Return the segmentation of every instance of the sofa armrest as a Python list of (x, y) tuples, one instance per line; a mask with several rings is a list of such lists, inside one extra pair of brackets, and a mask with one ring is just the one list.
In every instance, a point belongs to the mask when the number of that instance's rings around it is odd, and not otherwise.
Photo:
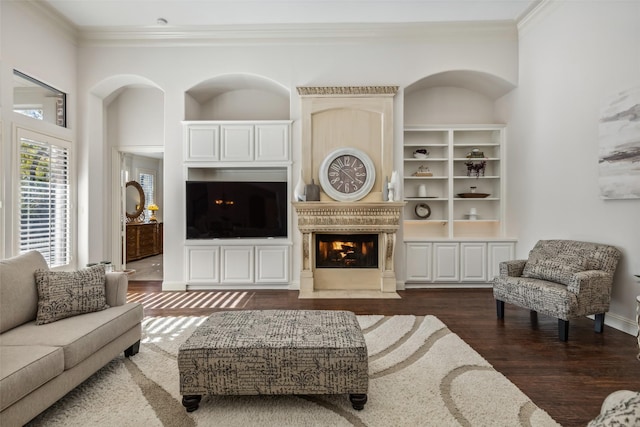
[(499, 267), (500, 276), (520, 277), (524, 269), (525, 263), (526, 265), (527, 260), (512, 260), (500, 262)]
[(128, 286), (128, 277), (126, 273), (122, 272), (108, 272), (106, 275), (105, 289), (106, 293), (106, 301), (109, 306), (117, 306), (124, 305), (126, 302)]
[(601, 299), (608, 297), (610, 300), (611, 289), (613, 280), (612, 275), (604, 271), (598, 270), (590, 270), (574, 273), (567, 287), (567, 290), (573, 293), (580, 295), (580, 298), (588, 298), (592, 297)]

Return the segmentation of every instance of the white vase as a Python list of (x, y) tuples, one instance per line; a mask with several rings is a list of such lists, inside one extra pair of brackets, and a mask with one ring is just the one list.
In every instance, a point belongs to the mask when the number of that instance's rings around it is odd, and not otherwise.
[(303, 178), (302, 174), (302, 170), (301, 169), (298, 182), (295, 187), (294, 190), (294, 196), (296, 201), (306, 201), (305, 188), (306, 190), (306, 184)]

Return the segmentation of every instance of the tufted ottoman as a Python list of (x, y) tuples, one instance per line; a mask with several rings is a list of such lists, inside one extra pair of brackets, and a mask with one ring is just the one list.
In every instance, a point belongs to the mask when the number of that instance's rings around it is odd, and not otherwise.
[(180, 377), (180, 392), (183, 396), (182, 402), (188, 412), (196, 410), (203, 395), (318, 394), (348, 394), (354, 409), (362, 410), (367, 400), (368, 382), (368, 356), (365, 340), (354, 313), (346, 311), (314, 310), (258, 310), (254, 311), (234, 311), (213, 313), (180, 347), (178, 354), (178, 365)]

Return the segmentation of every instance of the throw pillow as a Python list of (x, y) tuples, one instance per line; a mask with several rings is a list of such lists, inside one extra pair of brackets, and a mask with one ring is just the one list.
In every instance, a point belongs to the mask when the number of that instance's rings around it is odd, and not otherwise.
[(573, 257), (567, 257), (559, 256), (552, 259), (536, 258), (527, 260), (522, 275), (524, 277), (546, 280), (567, 285), (569, 285), (574, 274), (583, 271), (587, 270), (587, 260)]
[(41, 325), (54, 322), (61, 319), (81, 314), (103, 310), (110, 307), (106, 304), (105, 281), (105, 270), (104, 265), (97, 265), (89, 268), (73, 272), (57, 272), (45, 270), (36, 270), (35, 275), (38, 298), (38, 306), (36, 324)]

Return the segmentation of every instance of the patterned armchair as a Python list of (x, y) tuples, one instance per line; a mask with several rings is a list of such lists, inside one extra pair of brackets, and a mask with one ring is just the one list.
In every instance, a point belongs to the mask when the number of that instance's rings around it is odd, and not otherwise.
[(529, 309), (534, 312), (558, 318), (559, 337), (561, 341), (568, 341), (569, 319), (595, 314), (595, 331), (601, 333), (603, 329), (605, 314), (609, 309), (611, 291), (614, 273), (621, 255), (618, 249), (609, 245), (569, 240), (540, 240), (530, 252), (528, 260), (517, 260), (502, 262), (500, 266), (500, 275), (493, 280), (493, 291), (496, 304), (498, 318), (504, 318), (504, 306), (505, 302)]

